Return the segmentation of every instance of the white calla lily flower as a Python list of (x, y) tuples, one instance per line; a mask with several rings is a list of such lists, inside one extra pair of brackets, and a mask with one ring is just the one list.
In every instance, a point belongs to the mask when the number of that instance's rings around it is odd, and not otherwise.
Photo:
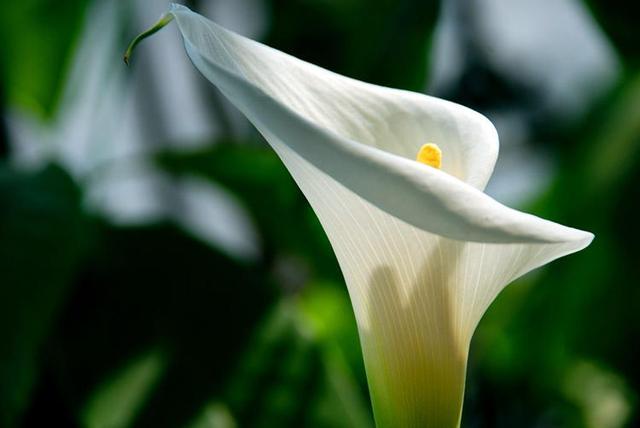
[(278, 154), (312, 206), (330, 240), (346, 280), (359, 329), (376, 422), (379, 427), (456, 427), (460, 424), (468, 351), (472, 335), (485, 310), (507, 284), (530, 270), (588, 246), (594, 235), (505, 207), (482, 192), (492, 173), (498, 152), (498, 136), (492, 124), (483, 116), (463, 106), (421, 94), (376, 86), (341, 76), (229, 31), (182, 6), (174, 5), (158, 24), (131, 45), (175, 19), (184, 40), (185, 50), (197, 68), (251, 121)]

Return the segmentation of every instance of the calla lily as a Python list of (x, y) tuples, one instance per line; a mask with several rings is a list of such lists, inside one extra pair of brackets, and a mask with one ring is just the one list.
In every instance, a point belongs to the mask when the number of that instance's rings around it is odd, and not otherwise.
[(482, 115), (462, 106), (426, 95), (381, 87), (344, 77), (233, 33), (182, 6), (174, 5), (158, 24), (140, 37), (153, 33), (174, 18), (183, 37), (186, 51), (196, 67), (250, 120), (278, 154), (315, 211), (330, 240), (344, 274), (358, 325), (376, 422), (379, 427), (455, 427), (460, 425), (468, 350), (472, 334), (488, 306), (508, 283), (536, 267), (588, 246), (594, 235), (505, 207), (483, 192), (494, 168), (498, 150), (498, 136), (492, 124)]

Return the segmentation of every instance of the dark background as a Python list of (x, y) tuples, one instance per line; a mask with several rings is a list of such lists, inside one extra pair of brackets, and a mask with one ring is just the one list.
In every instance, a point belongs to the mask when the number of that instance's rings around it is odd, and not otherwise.
[[(188, 63), (173, 24), (140, 46), (131, 69), (122, 64), (121, 55), (130, 38), (152, 23), (168, 5), (162, 1), (25, 0), (2, 4), (0, 30), (0, 426), (175, 427), (371, 427), (373, 423), (355, 323), (338, 265), (316, 218), (277, 158), (246, 122)], [(312, 0), (189, 1), (189, 6), (230, 28), (315, 64), (365, 81), (432, 94), (468, 105), (491, 117), (501, 134), (501, 156), (488, 192), (503, 202), (553, 220), (594, 232), (597, 238), (587, 250), (549, 265), (509, 286), (491, 307), (473, 338), (463, 417), (463, 427), (639, 427), (640, 259), (640, 39), (638, 6), (633, 1), (540, 1)]]

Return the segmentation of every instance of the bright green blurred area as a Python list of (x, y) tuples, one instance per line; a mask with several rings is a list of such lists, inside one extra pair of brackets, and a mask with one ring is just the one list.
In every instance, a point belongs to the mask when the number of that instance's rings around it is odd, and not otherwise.
[[(337, 262), (314, 214), (276, 156), (204, 82), (196, 80), (219, 132), (195, 147), (163, 132), (171, 125), (155, 111), (176, 100), (162, 97), (175, 84), (172, 79), (152, 88), (144, 79), (151, 63), (143, 56), (162, 46), (149, 41), (139, 47), (140, 62), (126, 71), (118, 54), (143, 26), (140, 10), (159, 2), (75, 1), (30, 0), (6, 3), (0, 16), (0, 322), (0, 427), (60, 426), (99, 427), (373, 427), (373, 423), (355, 321)], [(463, 420), (463, 427), (579, 427), (608, 428), (640, 426), (640, 286), (640, 39), (638, 6), (620, 1), (580, 1), (617, 55), (621, 72), (612, 84), (575, 116), (524, 114), (532, 130), (527, 147), (554, 159), (545, 184), (523, 207), (531, 213), (595, 233), (596, 239), (588, 250), (553, 263), (507, 288), (489, 310), (476, 332), (472, 346)], [(384, 85), (425, 92), (433, 69), (435, 32), (447, 7), (463, 1), (319, 0), (229, 0), (241, 22), (260, 22), (259, 38), (272, 46), (342, 74)], [(245, 211), (255, 233), (257, 253), (246, 257), (210, 241), (182, 221), (186, 194), (161, 191), (167, 214), (123, 222), (93, 202), (95, 181), (141, 159), (173, 187), (194, 179), (220, 190)], [(90, 130), (81, 140), (97, 142), (90, 155), (119, 142), (99, 130), (109, 115), (68, 106), (86, 93), (92, 105), (103, 105), (120, 80), (124, 90), (115, 97), (123, 104), (135, 99), (133, 111), (142, 111), (139, 126), (150, 147), (98, 162), (64, 152), (72, 146), (44, 135), (77, 135), (56, 130), (79, 127)], [(481, 111), (540, 111), (536, 95), (512, 84), (507, 73), (489, 73), (485, 63), (470, 60), (459, 82), (441, 94)], [(25, 139), (45, 153), (38, 162), (24, 162)], [(190, 1), (190, 6), (203, 13), (222, 1)], [(117, 54), (101, 55), (96, 46), (111, 39)], [(103, 92), (86, 92), (82, 82), (94, 79)], [(470, 37), (468, 59), (479, 52), (474, 38)], [(114, 10), (115, 24), (96, 11)], [(85, 59), (89, 39), (98, 53)], [(161, 64), (177, 61), (177, 56), (162, 56)], [(92, 27), (103, 32), (88, 38)]]

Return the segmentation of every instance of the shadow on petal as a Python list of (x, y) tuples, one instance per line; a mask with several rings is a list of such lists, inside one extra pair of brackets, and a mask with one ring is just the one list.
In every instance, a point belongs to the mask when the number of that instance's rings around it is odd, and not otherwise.
[(389, 266), (381, 266), (372, 272), (367, 297), (368, 327), (361, 332), (365, 359), (377, 424), (381, 427), (395, 426), (408, 427), (455, 427), (459, 425), (464, 389), (464, 383), (468, 351), (468, 340), (455, 323), (456, 316), (455, 285), (452, 281), (465, 247), (463, 243), (441, 239), (432, 248), (429, 256), (424, 262), (414, 284), (410, 288), (403, 284), (396, 270)]

